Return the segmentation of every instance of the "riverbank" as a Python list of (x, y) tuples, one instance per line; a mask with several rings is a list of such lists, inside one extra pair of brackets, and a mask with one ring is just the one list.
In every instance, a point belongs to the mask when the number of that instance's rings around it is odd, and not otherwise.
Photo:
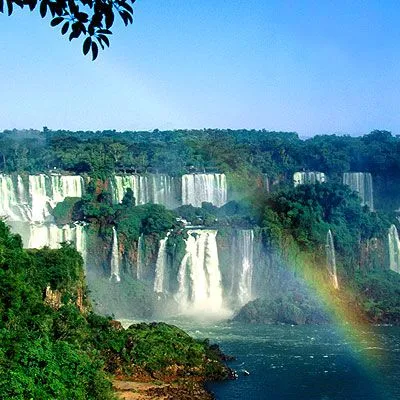
[(200, 380), (191, 378), (187, 378), (170, 381), (172, 382), (155, 380), (149, 381), (113, 380), (113, 389), (120, 400), (145, 400), (156, 399), (199, 400), (211, 400), (214, 398), (204, 387), (204, 382)]

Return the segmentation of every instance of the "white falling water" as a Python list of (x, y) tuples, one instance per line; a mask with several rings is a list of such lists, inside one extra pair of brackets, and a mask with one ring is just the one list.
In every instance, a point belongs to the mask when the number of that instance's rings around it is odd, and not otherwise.
[(0, 175), (0, 215), (6, 217), (9, 221), (42, 223), (53, 221), (49, 210), (67, 197), (81, 197), (83, 192), (84, 185), (82, 177), (78, 176), (69, 176), (53, 175), (49, 176), (42, 174), (38, 175), (31, 175), (27, 177), (26, 181), (19, 175), (14, 179), (10, 176), (4, 175)]
[(76, 227), (75, 236), (74, 240), (75, 246), (78, 252), (80, 252), (84, 262), (85, 269), (86, 271), (87, 261), (87, 248), (86, 233), (85, 228), (82, 224), (77, 224)]
[(19, 204), (17, 196), (17, 192), (15, 189), (13, 180), (11, 176), (0, 174), (0, 217), (7, 217), (8, 220), (15, 221), (23, 221), (25, 217), (24, 213)]
[(326, 250), (327, 264), (328, 270), (333, 282), (333, 285), (335, 289), (339, 289), (339, 286), (337, 276), (336, 261), (335, 250), (332, 232), (329, 230), (327, 234), (326, 245)]
[(269, 176), (266, 174), (262, 174), (262, 188), (265, 192), (269, 193), (270, 191), (270, 185)]
[(120, 282), (121, 278), (120, 277), (120, 256), (119, 251), (118, 238), (117, 233), (115, 227), (113, 227), (113, 238), (112, 243), (111, 264), (111, 269), (110, 280), (115, 280), (116, 282)]
[(143, 278), (144, 262), (144, 245), (143, 247), (144, 241), (144, 237), (142, 233), (139, 237), (138, 241), (137, 250), (137, 279), (140, 280)]
[[(25, 248), (39, 248), (48, 247), (53, 249), (57, 249), (61, 247), (60, 244), (63, 242), (72, 242), (77, 250), (81, 253), (84, 262), (86, 262), (86, 235), (85, 226), (80, 224), (69, 225), (65, 225), (61, 228), (54, 224), (34, 224), (24, 223), (14, 230), (22, 236)], [(26, 232), (21, 232), (20, 229), (22, 229)]]
[(168, 236), (165, 238), (160, 240), (159, 249), (156, 264), (155, 274), (154, 287), (154, 292), (159, 293), (166, 293), (167, 269), (167, 250), (166, 246), (167, 244)]
[(52, 188), (51, 203), (56, 204), (63, 201), (67, 197), (81, 198), (83, 193), (83, 178), (80, 176), (58, 175), (51, 175), (51, 190)]
[(218, 207), (220, 207), (227, 203), (227, 187), (226, 176), (223, 174), (187, 174), (182, 176), (182, 205), (190, 204), (196, 207), (201, 207), (202, 202), (208, 202)]
[(113, 187), (114, 201), (116, 203), (122, 202), (124, 195), (129, 187), (133, 192), (137, 205), (149, 203), (150, 199), (148, 177), (139, 175), (124, 175), (122, 176), (114, 176), (115, 186)]
[(295, 172), (293, 176), (293, 182), (295, 187), (299, 185), (306, 184), (313, 184), (318, 183), (316, 182), (322, 183), (326, 182), (326, 177), (325, 173), (321, 172), (314, 171), (311, 171), (307, 172)]
[(136, 175), (123, 175), (114, 177), (113, 190), (113, 200), (116, 204), (121, 202), (128, 188), (132, 189), (137, 205), (149, 203), (161, 204), (168, 208), (173, 208), (179, 205), (177, 201), (178, 196), (175, 189), (175, 178), (164, 174), (158, 174)]
[(217, 231), (213, 230), (189, 230), (186, 242), (186, 252), (179, 269), (178, 276), (178, 291), (176, 295), (176, 299), (180, 307), (181, 312), (185, 314), (200, 315), (210, 315), (219, 316), (226, 315), (226, 311), (223, 307), (223, 293), (221, 281), (221, 275), (219, 267), (218, 252), (216, 239)]
[(161, 204), (170, 209), (176, 208), (180, 205), (178, 202), (178, 195), (176, 192), (176, 187), (175, 180), (177, 179), (168, 175), (155, 174), (151, 176), (152, 182), (152, 202), (156, 204)]
[(252, 283), (253, 279), (254, 257), (254, 230), (242, 230), (238, 232), (237, 245), (239, 267), (237, 299), (239, 304), (243, 305), (252, 300)]
[(370, 173), (360, 172), (349, 172), (343, 174), (343, 184), (348, 185), (353, 191), (357, 192), (361, 200), (361, 206), (367, 205), (371, 211), (374, 210), (373, 187), (372, 175)]
[(49, 219), (50, 213), (49, 208), (50, 198), (47, 194), (46, 185), (47, 176), (43, 174), (38, 175), (29, 175), (29, 191), (31, 202), (31, 216), (30, 220), (34, 222), (44, 222)]
[(390, 269), (395, 272), (400, 273), (400, 241), (398, 231), (395, 225), (393, 224), (390, 228), (388, 234), (389, 251), (389, 255)]

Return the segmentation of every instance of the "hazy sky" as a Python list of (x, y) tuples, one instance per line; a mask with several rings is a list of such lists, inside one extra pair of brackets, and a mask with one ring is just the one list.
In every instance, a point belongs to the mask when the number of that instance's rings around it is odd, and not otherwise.
[(400, 135), (400, 4), (398, 0), (297, 1), (273, 0), (136, 0), (134, 24), (127, 28), (115, 26), (110, 49), (100, 53), (99, 60), (92, 62), (81, 54), (81, 41), (72, 44), (45, 20), (26, 11), (18, 11), (11, 17), (0, 14), (0, 129), (25, 128), (106, 129), (128, 130), (161, 128), (264, 128), (268, 130), (291, 130), (303, 135), (322, 133), (364, 134), (374, 129), (386, 129)]

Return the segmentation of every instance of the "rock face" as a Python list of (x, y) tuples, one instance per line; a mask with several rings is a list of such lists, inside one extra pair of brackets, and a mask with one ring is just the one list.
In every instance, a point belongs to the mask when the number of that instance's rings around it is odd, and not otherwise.
[(51, 307), (56, 310), (58, 310), (61, 306), (61, 292), (57, 290), (53, 290), (48, 286), (47, 286), (45, 291), (45, 295), (44, 302)]
[(321, 305), (304, 294), (297, 293), (286, 296), (277, 297), (273, 300), (257, 299), (245, 305), (234, 318), (234, 320), (247, 323), (284, 324), (302, 325), (305, 324), (319, 324), (328, 322), (328, 317), (324, 312)]

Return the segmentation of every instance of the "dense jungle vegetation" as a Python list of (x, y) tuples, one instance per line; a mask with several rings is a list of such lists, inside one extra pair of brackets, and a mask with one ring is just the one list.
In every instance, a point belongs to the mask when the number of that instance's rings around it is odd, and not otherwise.
[(223, 378), (228, 371), (218, 360), (218, 356), (206, 341), (196, 341), (178, 328), (161, 323), (133, 325), (125, 330), (117, 323), (93, 313), (87, 298), (86, 288), (83, 278), (83, 261), (79, 253), (67, 243), (59, 250), (23, 250), (20, 236), (11, 234), (4, 222), (0, 222), (0, 399), (93, 399), (104, 400), (114, 398), (111, 388), (110, 378), (115, 375), (128, 377), (138, 372), (146, 374), (161, 376), (172, 368), (180, 374), (191, 374), (206, 378)]
[(193, 169), (200, 171), (217, 169), (222, 172), (241, 170), (258, 170), (273, 177), (303, 169), (321, 171), (331, 175), (348, 171), (369, 171), (377, 175), (398, 175), (400, 171), (400, 137), (394, 137), (390, 132), (377, 130), (360, 137), (329, 135), (316, 136), (302, 140), (294, 132), (276, 132), (249, 130), (188, 130), (140, 132), (123, 132), (109, 131), (89, 132), (53, 131), (44, 127), (44, 131), (26, 130), (5, 130), (0, 135), (0, 169), (5, 172), (22, 171), (33, 173), (55, 168), (75, 172), (106, 173), (118, 170), (134, 170), (142, 172), (152, 170), (177, 175)]
[(343, 172), (352, 171), (371, 172), (373, 176), (374, 186), (379, 195), (377, 199), (377, 207), (390, 209), (398, 199), (393, 199), (393, 194), (400, 193), (400, 137), (383, 130), (377, 130), (360, 137), (329, 135), (318, 135), (308, 139), (300, 139), (295, 132), (271, 132), (263, 130), (218, 130), (214, 129), (161, 131), (155, 130), (151, 132), (83, 131), (74, 132), (60, 130), (54, 131), (44, 127), (43, 131), (29, 130), (5, 130), (0, 135), (0, 170), (6, 173), (15, 172), (39, 173), (53, 169), (75, 173), (86, 173), (92, 176), (104, 179), (117, 171), (134, 172), (160, 172), (175, 175), (198, 171), (217, 171), (226, 173), (241, 186), (245, 185), (249, 176), (264, 173), (268, 175), (272, 183), (291, 181), (292, 172), (306, 170), (325, 172), (331, 180), (339, 181)]

